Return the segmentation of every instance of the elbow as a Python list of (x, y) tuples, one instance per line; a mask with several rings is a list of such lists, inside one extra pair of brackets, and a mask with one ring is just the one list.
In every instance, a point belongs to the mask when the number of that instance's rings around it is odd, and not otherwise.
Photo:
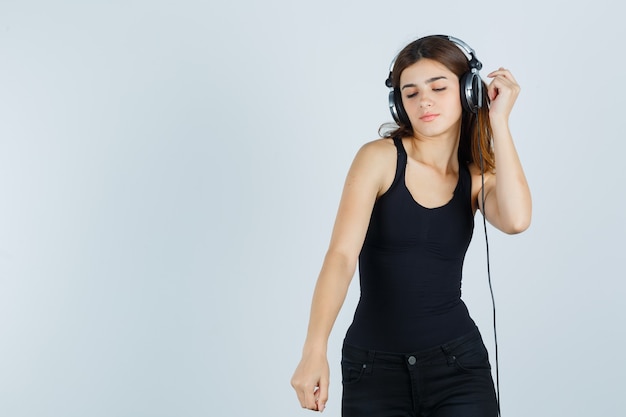
[(342, 271), (347, 275), (351, 276), (355, 273), (358, 259), (358, 254), (351, 253), (347, 251), (342, 250), (335, 248), (331, 248), (327, 251), (324, 262), (324, 267), (332, 268), (338, 271)]
[(503, 231), (508, 234), (513, 235), (521, 233), (525, 231), (530, 227), (532, 215), (532, 205), (529, 198), (527, 203), (518, 204), (511, 208), (502, 219), (504, 223)]
[(504, 232), (510, 235), (513, 235), (521, 233), (525, 231), (530, 227), (531, 221), (531, 216), (530, 215), (521, 217), (511, 222), (504, 230)]

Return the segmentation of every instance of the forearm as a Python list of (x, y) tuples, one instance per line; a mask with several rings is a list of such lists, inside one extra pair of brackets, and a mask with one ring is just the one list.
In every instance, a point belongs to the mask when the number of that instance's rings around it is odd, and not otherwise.
[(327, 344), (330, 333), (336, 319), (345, 299), (349, 285), (356, 268), (356, 261), (351, 260), (346, 256), (337, 252), (329, 251), (326, 255), (315, 289), (313, 296), (306, 340), (304, 346), (303, 353), (326, 353)]
[(517, 233), (523, 231), (530, 225), (532, 206), (530, 190), (517, 152), (509, 129), (508, 122), (504, 121), (492, 120), (493, 139), (496, 164), (496, 173), (495, 196), (497, 200), (498, 218), (502, 229), (510, 233)]

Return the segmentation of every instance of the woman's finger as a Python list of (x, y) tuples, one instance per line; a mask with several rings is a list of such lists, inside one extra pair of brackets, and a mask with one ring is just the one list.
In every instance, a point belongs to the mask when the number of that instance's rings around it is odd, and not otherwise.
[(320, 381), (320, 385), (318, 390), (316, 394), (317, 394), (317, 406), (319, 411), (321, 412), (325, 409), (328, 398), (328, 391), (329, 381), (323, 379)]
[(304, 390), (304, 401), (303, 405), (305, 409), (306, 408), (310, 410), (317, 410), (317, 405), (316, 401), (318, 388), (317, 386), (307, 386)]
[(517, 84), (517, 82), (511, 71), (503, 67), (501, 67), (497, 70), (493, 71), (487, 75), (490, 79), (491, 78), (501, 77), (507, 80), (509, 80), (516, 84)]

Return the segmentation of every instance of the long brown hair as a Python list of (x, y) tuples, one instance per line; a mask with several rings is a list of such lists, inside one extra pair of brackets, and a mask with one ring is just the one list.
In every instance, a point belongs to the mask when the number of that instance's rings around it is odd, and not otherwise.
[[(464, 74), (470, 71), (468, 59), (464, 53), (454, 43), (442, 36), (433, 35), (418, 39), (409, 44), (397, 55), (390, 76), (391, 86), (395, 89), (399, 88), (401, 75), (404, 70), (421, 59), (425, 58), (434, 60), (442, 64), (461, 79)], [(484, 172), (495, 172), (495, 156), (491, 145), (492, 131), (489, 121), (488, 113), (489, 99), (486, 93), (488, 87), (482, 80), (484, 94), (481, 107), (477, 113), (473, 113), (464, 108), (462, 114), (459, 150), (459, 161), (467, 163), (475, 162), (480, 168), (481, 153)], [(396, 125), (387, 123), (380, 126), (379, 133), (384, 137), (412, 137), (414, 133), (411, 125), (400, 122)]]

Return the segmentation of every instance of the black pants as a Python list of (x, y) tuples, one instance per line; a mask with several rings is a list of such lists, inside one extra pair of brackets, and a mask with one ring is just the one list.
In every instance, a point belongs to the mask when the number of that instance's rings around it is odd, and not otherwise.
[(404, 354), (383, 352), (368, 350), (344, 344), (342, 352), (342, 380), (343, 386), (342, 417), (497, 417), (497, 401), (487, 351), (477, 329), (471, 333), (439, 346), (423, 351)]

